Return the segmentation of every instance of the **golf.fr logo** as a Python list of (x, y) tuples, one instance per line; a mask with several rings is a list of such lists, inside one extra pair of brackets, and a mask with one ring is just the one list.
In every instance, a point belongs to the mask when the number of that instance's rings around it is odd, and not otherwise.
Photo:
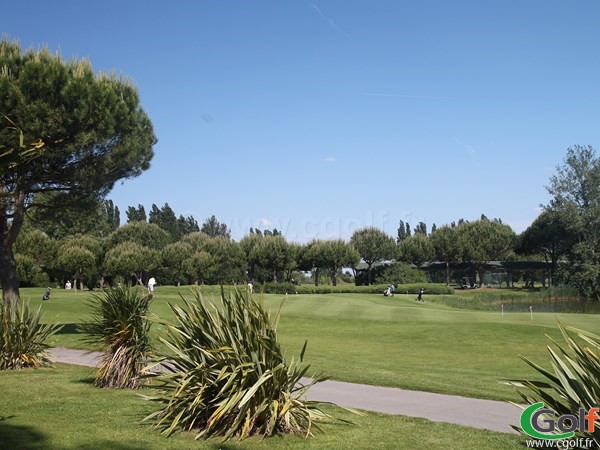
[(565, 414), (560, 416), (556, 419), (547, 417), (550, 415), (557, 416), (555, 411), (544, 407), (544, 402), (539, 402), (528, 407), (521, 413), (520, 424), (523, 431), (533, 438), (537, 439), (552, 440), (570, 439), (574, 436), (576, 431), (583, 432), (587, 431), (593, 433), (595, 429), (595, 421), (599, 419), (600, 408), (596, 407), (590, 408), (587, 412), (584, 408), (580, 408), (577, 414)]

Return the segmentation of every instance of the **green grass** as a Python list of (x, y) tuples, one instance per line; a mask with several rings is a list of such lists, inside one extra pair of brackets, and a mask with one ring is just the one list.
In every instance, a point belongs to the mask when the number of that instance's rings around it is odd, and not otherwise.
[[(311, 369), (339, 380), (500, 400), (519, 400), (513, 388), (499, 384), (502, 379), (537, 379), (538, 375), (517, 356), (522, 354), (546, 366), (549, 360), (545, 347), (548, 343), (545, 332), (558, 339), (557, 321), (591, 331), (597, 330), (598, 317), (593, 315), (535, 313), (531, 322), (529, 313), (507, 313), (502, 316), (499, 312), (462, 310), (430, 302), (427, 295), (424, 303), (416, 303), (413, 296), (398, 295), (391, 299), (372, 294), (328, 294), (324, 295), (290, 295), (284, 305), (279, 328), (280, 340), (290, 356), (299, 354), (304, 340), (309, 339), (305, 361), (311, 363)], [(91, 294), (56, 290), (51, 300), (43, 304), (46, 320), (55, 319), (67, 325), (63, 331), (53, 337), (52, 345), (79, 348), (89, 348), (75, 328), (89, 313), (84, 301)], [(160, 287), (150, 309), (161, 318), (171, 318), (167, 303), (180, 301), (176, 287)], [(23, 298), (30, 297), (33, 304), (41, 302), (42, 289), (23, 289)], [(265, 295), (266, 306), (277, 308), (284, 295)], [(154, 336), (161, 333), (161, 326), (154, 326)], [(217, 294), (218, 290), (210, 286), (209, 293)], [(189, 293), (189, 288), (180, 288), (181, 293)]]
[(336, 408), (327, 409), (335, 416), (353, 420), (354, 426), (338, 422), (324, 424), (324, 433), (316, 432), (315, 437), (307, 439), (297, 436), (276, 437), (263, 440), (253, 438), (242, 442), (234, 441), (223, 443), (217, 440), (194, 441), (192, 433), (178, 433), (167, 439), (140, 420), (151, 412), (152, 404), (141, 399), (137, 392), (93, 388), (91, 369), (59, 364), (56, 369), (23, 370), (0, 373), (0, 390), (2, 397), (0, 404), (0, 441), (2, 448), (19, 449), (131, 449), (242, 449), (293, 449), (401, 448), (424, 449), (438, 448), (451, 449), (519, 449), (521, 440), (518, 436), (404, 417), (369, 413), (362, 417), (349, 414)]

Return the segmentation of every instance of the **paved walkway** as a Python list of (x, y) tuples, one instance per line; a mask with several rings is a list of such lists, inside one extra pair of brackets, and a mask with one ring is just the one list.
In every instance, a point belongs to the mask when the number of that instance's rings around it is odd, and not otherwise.
[[(519, 423), (521, 409), (505, 402), (478, 399), (385, 387), (358, 384), (336, 381), (326, 381), (313, 386), (308, 393), (308, 399), (335, 403), (341, 406), (389, 414), (424, 418), (436, 422), (443, 422), (508, 433), (516, 433), (510, 426)], [(101, 353), (61, 348), (52, 348), (49, 352), (53, 360), (57, 362), (95, 367)]]

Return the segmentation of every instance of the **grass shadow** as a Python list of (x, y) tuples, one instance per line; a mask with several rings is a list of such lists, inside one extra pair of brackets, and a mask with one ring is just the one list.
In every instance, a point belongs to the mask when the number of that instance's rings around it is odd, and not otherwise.
[(82, 378), (75, 380), (73, 380), (74, 383), (79, 384), (93, 385), (95, 381), (95, 379), (92, 373), (95, 369), (91, 370), (90, 371), (90, 376)]
[(126, 444), (121, 442), (106, 440), (101, 440), (88, 444), (81, 444), (76, 448), (79, 450), (95, 450), (100, 449), (123, 450), (144, 450), (148, 447), (135, 445)]
[(2, 444), (2, 448), (15, 450), (20, 449), (45, 449), (49, 448), (47, 444), (47, 437), (42, 433), (33, 427), (25, 425), (17, 425), (9, 423), (8, 421), (16, 416), (11, 416), (9, 417), (0, 417), (0, 441)]
[(68, 323), (64, 324), (61, 324), (61, 329), (56, 332), (56, 334), (84, 334), (84, 332), (81, 327), (81, 324), (75, 323)]

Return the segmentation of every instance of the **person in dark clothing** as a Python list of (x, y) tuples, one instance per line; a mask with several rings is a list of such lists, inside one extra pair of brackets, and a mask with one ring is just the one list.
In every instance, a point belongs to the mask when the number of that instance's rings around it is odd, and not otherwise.
[(423, 294), (425, 290), (424, 288), (420, 288), (418, 294), (417, 301), (425, 302), (424, 301), (422, 297)]

